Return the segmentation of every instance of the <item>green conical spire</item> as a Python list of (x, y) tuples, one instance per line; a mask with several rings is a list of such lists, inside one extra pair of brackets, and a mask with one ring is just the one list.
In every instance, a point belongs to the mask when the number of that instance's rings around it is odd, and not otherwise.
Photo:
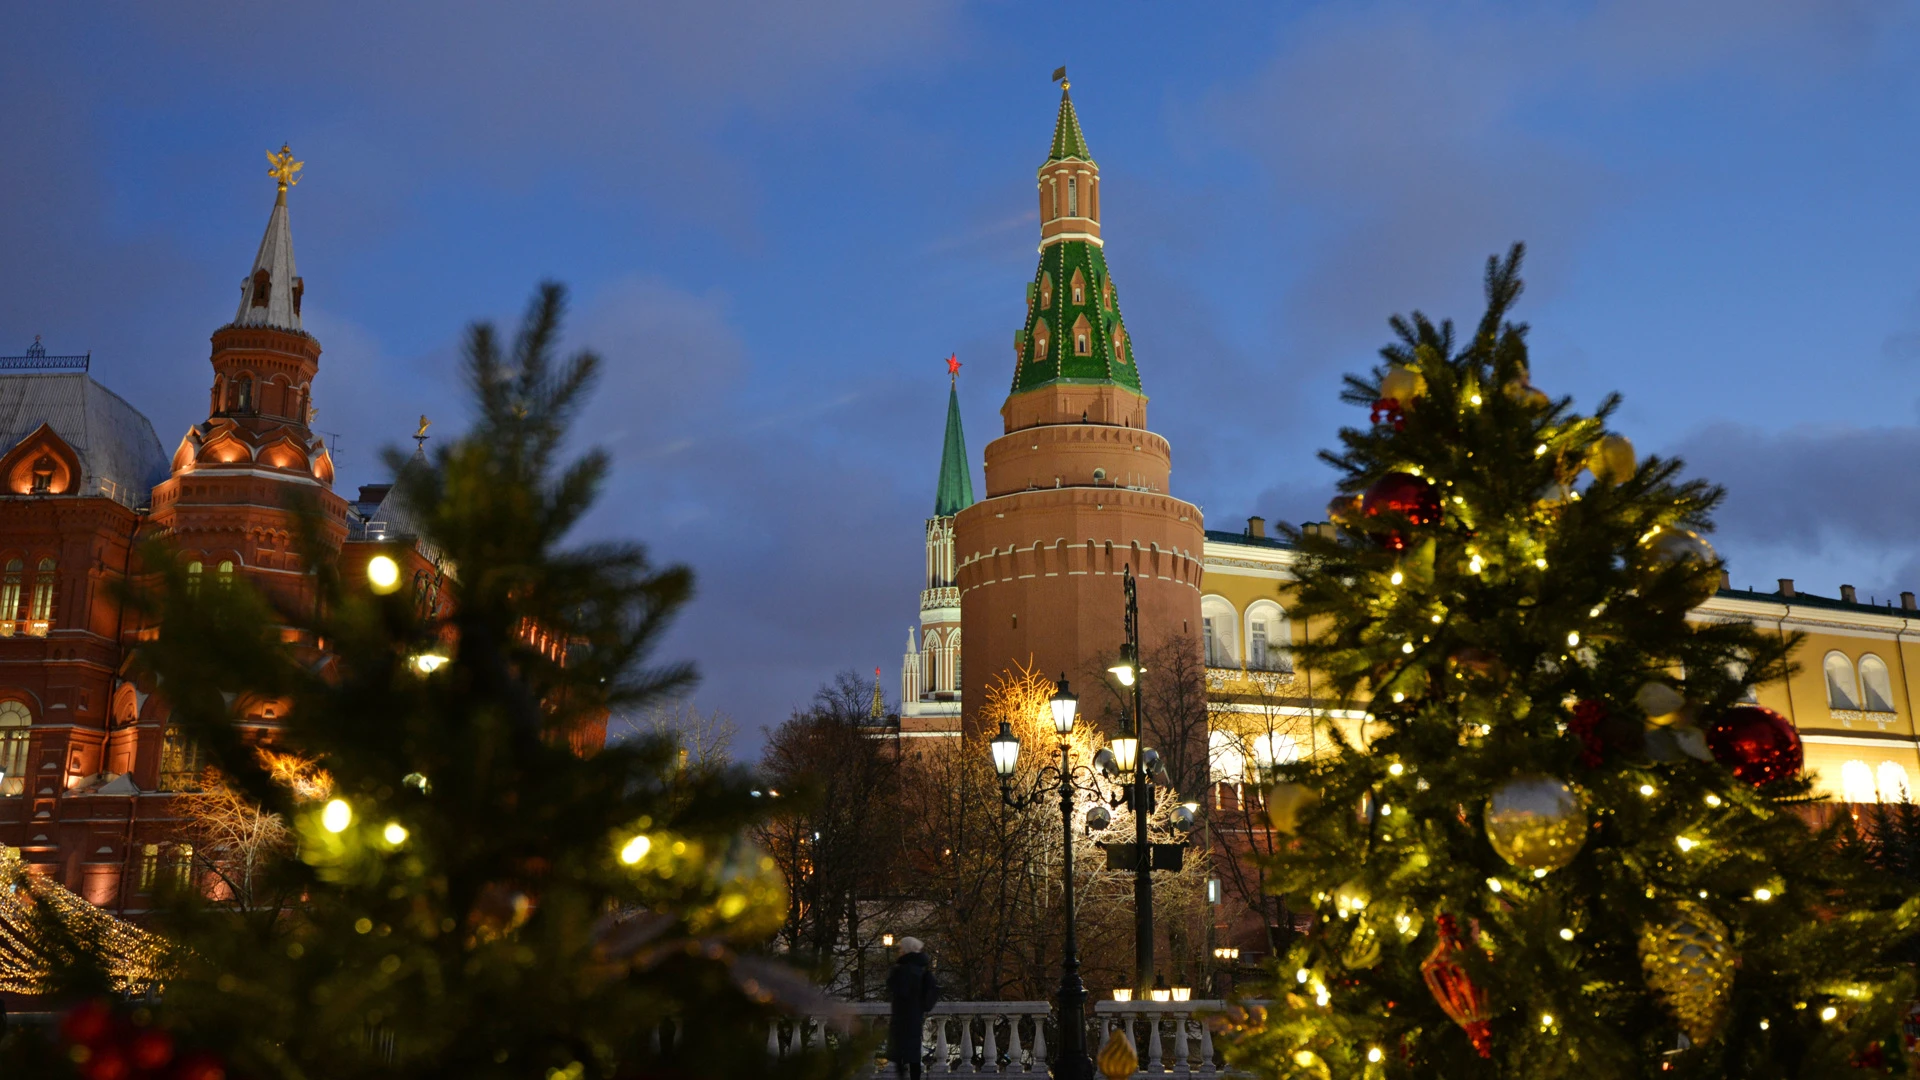
[(1070, 98), (1067, 86), (1063, 83), (1062, 96), (1050, 154), (1049, 162), (1071, 159), (1093, 162)]
[(954, 516), (974, 502), (974, 497), (957, 396), (957, 382), (950, 389), (944, 442), (936, 495), (935, 516)]

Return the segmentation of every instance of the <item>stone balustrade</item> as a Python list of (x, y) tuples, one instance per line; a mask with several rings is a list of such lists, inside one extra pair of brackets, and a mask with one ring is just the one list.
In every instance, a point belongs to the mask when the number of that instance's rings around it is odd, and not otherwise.
[(1090, 1053), (1097, 1053), (1116, 1027), (1127, 1031), (1135, 1046), (1140, 1064), (1135, 1077), (1177, 1076), (1222, 1077), (1233, 1075), (1218, 1061), (1209, 1025), (1204, 1020), (1205, 1014), (1222, 1010), (1226, 1004), (1219, 1000), (1194, 1000), (1178, 1002), (1096, 1001), (1093, 1029), (1089, 1034)]
[[(1059, 1043), (1050, 1001), (957, 1001), (940, 1003), (929, 1013), (923, 1035), (926, 1075), (1047, 1075), (1051, 1047)], [(1219, 1063), (1204, 1013), (1221, 1009), (1224, 1003), (1215, 999), (1181, 1002), (1097, 1002), (1087, 1036), (1088, 1054), (1096, 1054), (1114, 1028), (1125, 1028), (1133, 1040), (1141, 1063), (1135, 1078), (1168, 1076), (1227, 1077), (1232, 1075)], [(846, 1003), (837, 1013), (786, 1020), (768, 1030), (768, 1053), (780, 1057), (802, 1048), (838, 1044), (845, 1040), (868, 1040), (875, 1046), (874, 1057), (861, 1076), (884, 1077), (892, 1074), (885, 1037), (891, 1009), (885, 1002)]]

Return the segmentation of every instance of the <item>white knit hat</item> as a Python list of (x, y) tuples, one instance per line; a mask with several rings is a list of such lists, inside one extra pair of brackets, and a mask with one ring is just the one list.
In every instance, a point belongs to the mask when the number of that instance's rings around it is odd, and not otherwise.
[(924, 942), (912, 936), (906, 936), (898, 939), (898, 947), (902, 953), (919, 953), (924, 951)]

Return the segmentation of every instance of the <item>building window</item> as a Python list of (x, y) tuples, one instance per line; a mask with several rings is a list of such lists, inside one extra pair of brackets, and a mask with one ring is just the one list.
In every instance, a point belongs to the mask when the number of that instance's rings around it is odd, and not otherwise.
[(1047, 308), (1051, 307), (1053, 285), (1050, 273), (1043, 272), (1041, 283), (1041, 308)]
[(1047, 360), (1050, 342), (1047, 325), (1043, 320), (1036, 324), (1034, 335), (1034, 361), (1041, 362)]
[(1876, 770), (1877, 792), (1880, 802), (1901, 803), (1910, 801), (1910, 785), (1908, 773), (1901, 765), (1893, 761), (1883, 761)]
[(1085, 301), (1085, 278), (1080, 270), (1076, 269), (1071, 280), (1071, 300), (1074, 305), (1082, 305)]
[(143, 844), (137, 882), (136, 892), (143, 894), (150, 894), (155, 886), (159, 865), (159, 844)]
[(223, 588), (229, 587), (232, 583), (234, 576), (234, 563), (230, 560), (224, 560), (219, 563), (217, 572), (218, 576), (218, 584)]
[(1202, 617), (1205, 660), (1208, 667), (1222, 666), (1224, 662), (1221, 658), (1218, 646), (1215, 621), (1212, 617)]
[(11, 636), (16, 632), (22, 597), (23, 562), (16, 558), (8, 561), (5, 567), (4, 577), (0, 577), (0, 637)]
[(1843, 800), (1849, 803), (1871, 803), (1877, 801), (1877, 790), (1873, 770), (1862, 760), (1850, 760), (1843, 765), (1842, 774)]
[(1205, 661), (1208, 667), (1237, 667), (1239, 663), (1238, 652), (1241, 645), (1238, 614), (1231, 602), (1220, 596), (1205, 596), (1202, 600), (1202, 631)]
[(1859, 672), (1862, 695), (1862, 708), (1868, 712), (1895, 712), (1888, 668), (1883, 660), (1871, 653), (1862, 657), (1859, 663)]
[(1823, 665), (1826, 677), (1830, 708), (1854, 711), (1860, 709), (1855, 671), (1851, 662), (1844, 653), (1833, 651), (1826, 655)]
[(200, 561), (196, 560), (188, 563), (187, 570), (187, 588), (190, 595), (197, 595), (199, 591), (204, 564)]
[(1267, 624), (1264, 620), (1251, 620), (1250, 628), (1249, 664), (1252, 669), (1263, 671), (1271, 670)]
[(50, 494), (55, 467), (53, 459), (47, 455), (41, 455), (32, 466), (30, 494)]
[(1209, 733), (1209, 764), (1212, 783), (1239, 783), (1246, 779), (1247, 765), (1245, 744), (1239, 734), (1221, 730), (1214, 730)]
[(24, 785), (31, 728), (31, 715), (25, 705), (18, 701), (0, 701), (0, 796), (22, 794)]
[(1077, 321), (1073, 329), (1075, 354), (1082, 356), (1091, 355), (1091, 343), (1090, 325), (1083, 314)]
[(1067, 183), (1068, 216), (1079, 216), (1079, 206), (1077, 192), (1077, 179), (1069, 176)]
[(204, 768), (202, 751), (199, 745), (176, 726), (170, 725), (164, 730), (160, 776), (160, 789), (166, 791), (197, 791)]
[(236, 381), (236, 411), (247, 412), (252, 411), (253, 405), (252, 400), (253, 381), (250, 375), (242, 375)]
[(270, 273), (263, 268), (255, 272), (252, 281), (251, 307), (265, 307), (269, 305), (270, 289)]
[(174, 887), (184, 890), (191, 886), (193, 877), (192, 869), (194, 850), (190, 844), (178, 844), (174, 846), (171, 871)]
[(44, 557), (38, 564), (34, 582), (28, 626), (28, 633), (35, 636), (45, 636), (50, 628), (54, 596), (55, 560)]

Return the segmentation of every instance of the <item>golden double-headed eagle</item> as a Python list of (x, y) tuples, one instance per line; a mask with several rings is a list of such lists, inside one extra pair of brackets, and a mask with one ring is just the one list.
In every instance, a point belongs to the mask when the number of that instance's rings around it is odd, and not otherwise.
[(278, 190), (283, 193), (290, 187), (297, 185), (298, 181), (296, 174), (303, 168), (304, 162), (294, 161), (289, 144), (283, 143), (282, 149), (277, 153), (268, 150), (267, 156), (271, 166), (269, 176), (278, 182)]

